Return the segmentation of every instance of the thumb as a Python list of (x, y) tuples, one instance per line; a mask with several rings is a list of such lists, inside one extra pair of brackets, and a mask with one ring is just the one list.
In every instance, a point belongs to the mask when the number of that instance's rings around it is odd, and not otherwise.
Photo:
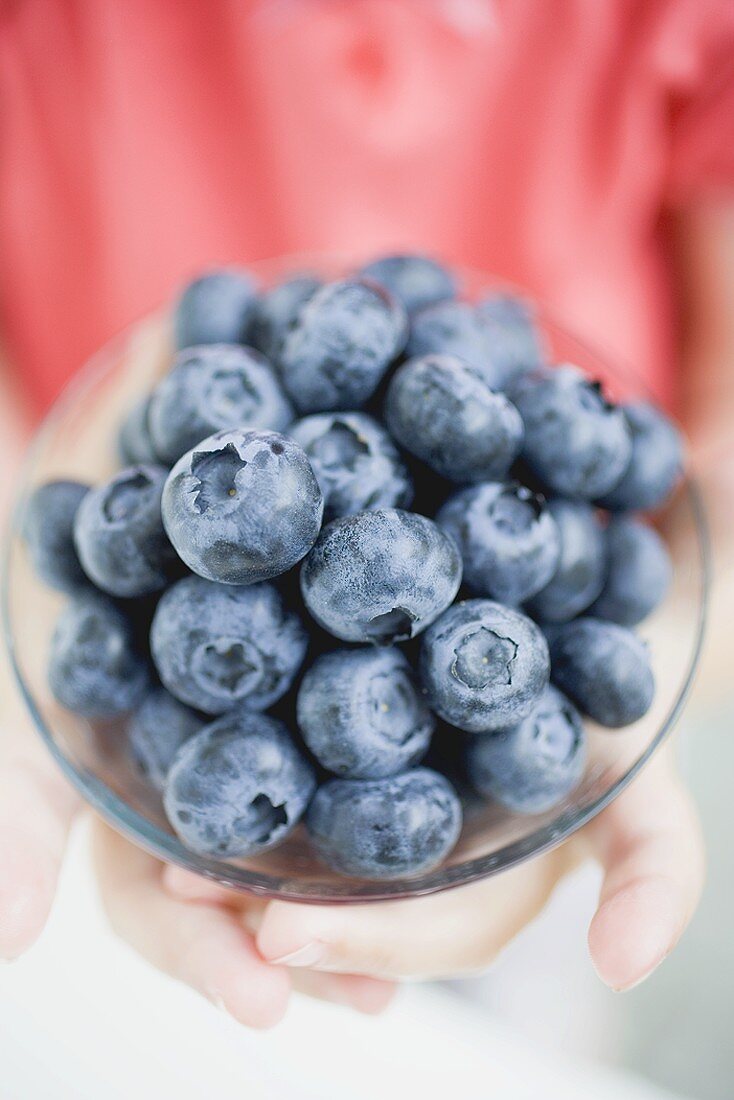
[(78, 800), (50, 757), (46, 758), (40, 750), (13, 753), (11, 736), (6, 734), (4, 747), (9, 749), (0, 760), (0, 959), (12, 959), (23, 953), (37, 938), (44, 926), (53, 900), (68, 833)]
[(702, 889), (704, 869), (704, 855), (700, 826), (690, 797), (674, 771), (668, 754), (660, 758), (589, 827), (589, 839), (605, 871), (599, 904), (589, 930), (589, 947), (595, 968), (604, 983), (618, 991), (630, 989), (647, 977), (673, 949), (693, 915)]

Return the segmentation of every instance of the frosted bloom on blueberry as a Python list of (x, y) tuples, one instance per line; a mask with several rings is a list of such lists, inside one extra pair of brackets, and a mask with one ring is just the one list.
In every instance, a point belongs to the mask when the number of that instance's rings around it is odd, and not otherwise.
[(462, 602), (450, 608), (428, 630), (422, 641), (420, 657), (420, 675), (428, 703), (434, 711), (451, 724), (469, 732), (493, 731), (514, 725), (529, 714), (549, 680), (550, 664), (547, 644), (541, 630), (531, 620), (521, 613), (489, 600), (476, 599)]
[(414, 637), (427, 627), (453, 600), (461, 582), (461, 561), (454, 542), (430, 520), (421, 515), (394, 509), (385, 509), (372, 512), (362, 512), (327, 524), (301, 569), (301, 588), (307, 608), (318, 623), (337, 637), (347, 641), (369, 641), (385, 644)]
[(86, 718), (105, 719), (119, 716), (137, 705), (148, 687), (149, 677), (147, 664), (136, 648), (132, 626), (123, 612), (108, 598), (89, 591), (77, 596), (68, 604), (59, 617), (51, 641), (48, 669), (48, 680), (53, 695), (62, 706)]
[(210, 580), (237, 585), (248, 584), (278, 576), (293, 567), (312, 548), (321, 527), (324, 501), (316, 477), (302, 449), (294, 441), (275, 432), (234, 430), (216, 433), (182, 456), (169, 474), (163, 493), (162, 510), (166, 531), (182, 560), (196, 573)]
[(536, 814), (545, 812), (556, 806), (578, 785), (584, 771), (586, 740), (582, 719), (573, 704), (555, 688), (549, 685), (541, 695), (530, 713), (520, 723), (505, 730), (470, 738), (466, 748), (467, 775), (472, 785), (481, 794), (518, 813)]
[(177, 753), (165, 784), (164, 803), (169, 821), (184, 844), (198, 854), (232, 858), (257, 854), (281, 842), (292, 830), (304, 812), (316, 786), (313, 769), (296, 747), (283, 723), (270, 717), (238, 708), (221, 717), (187, 741)]
[(630, 629), (589, 616), (559, 626), (554, 630), (550, 643), (553, 680), (584, 712), (601, 725), (613, 728), (629, 725), (643, 716), (652, 704), (654, 692), (654, 679), (646, 647)]
[(324, 515), (328, 520), (367, 509), (409, 506), (414, 490), (410, 477), (389, 435), (379, 423), (363, 412), (317, 413), (291, 424), (289, 434), (305, 451), (324, 495)]
[(493, 392), (475, 369), (452, 355), (431, 355), (410, 360), (400, 367), (392, 377), (385, 402), (385, 420), (394, 438), (404, 447), (446, 478), (459, 483), (496, 479), (505, 476), (521, 447), (524, 426), (519, 413), (503, 394)]
[(511, 389), (509, 395), (521, 414), (525, 429), (523, 456), (537, 476), (558, 495), (590, 500), (602, 496), (619, 482), (630, 460), (632, 449), (631, 436), (627, 421), (621, 409), (606, 401), (599, 384), (591, 381), (575, 366), (563, 365), (552, 368), (543, 368), (521, 377)]
[(273, 585), (265, 583), (245, 587), (220, 585), (197, 577), (187, 577), (170, 588), (160, 600), (153, 618), (150, 641), (153, 658), (162, 682), (174, 696), (189, 705), (212, 714), (222, 713), (239, 703), (246, 703), (253, 711), (268, 708), (287, 691), (303, 661), (307, 645), (306, 632), (298, 616), (285, 608), (280, 595)]
[(164, 530), (161, 512), (161, 501), (167, 470), (161, 466), (139, 465), (124, 469), (103, 485), (89, 491), (80, 504), (74, 523), (74, 540), (79, 559), (88, 577), (102, 590), (115, 596), (129, 598), (157, 592), (184, 570)]
[(282, 379), (287, 391), (301, 412), (355, 409), (364, 404), (374, 392), (388, 366), (404, 347), (408, 321), (402, 305), (377, 284), (355, 278), (328, 284), (318, 291), (303, 308), (283, 344), (279, 364)]
[(245, 341), (256, 301), (256, 289), (254, 281), (246, 272), (230, 269), (221, 269), (205, 273), (192, 281), (183, 289), (174, 308), (173, 325), (175, 346), (179, 349), (196, 345), (216, 343), (241, 343)]
[(319, 657), (303, 677), (298, 695), (297, 711), (299, 728), (308, 747), (325, 768), (341, 777), (354, 778), (375, 778), (393, 774), (419, 761), (428, 746), (436, 722), (418, 691), (409, 662), (398, 649), (369, 647), (337, 650)]
[(378, 880), (411, 876), (434, 869), (450, 853), (459, 836), (462, 820), (461, 804), (451, 784), (442, 775), (421, 766), (388, 778), (373, 780), (331, 780), (319, 788), (308, 810), (307, 827), (316, 850), (327, 865), (343, 873)]
[(518, 483), (485, 482), (458, 492), (447, 501), (436, 516), (436, 522), (454, 538), (462, 555), (464, 579), (474, 592), (513, 606), (521, 604), (543, 588), (553, 576), (559, 560), (560, 538), (557, 526), (543, 498)]
[(402, 303), (408, 313), (412, 314), (429, 305), (455, 297), (457, 288), (455, 276), (430, 257), (417, 254), (395, 254), (374, 260), (362, 268), (360, 274), (380, 284)]
[(156, 387), (151, 398), (148, 416), (149, 428), (155, 451), (170, 465), (202, 440), (221, 430), (239, 428), (283, 430), (292, 421), (294, 412), (270, 364), (254, 349), (236, 345), (215, 344), (186, 349), (178, 354), (171, 370)]

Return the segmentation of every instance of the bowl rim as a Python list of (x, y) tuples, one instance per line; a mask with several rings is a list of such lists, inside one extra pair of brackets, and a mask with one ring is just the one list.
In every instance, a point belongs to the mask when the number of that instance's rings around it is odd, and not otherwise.
[[(708, 619), (712, 566), (711, 541), (701, 489), (696, 479), (684, 473), (678, 491), (685, 493), (693, 519), (699, 563), (693, 643), (684, 676), (671, 705), (652, 740), (623, 775), (596, 798), (484, 856), (478, 856), (412, 878), (378, 881), (362, 880), (351, 890), (348, 877), (334, 894), (317, 883), (262, 872), (195, 855), (183, 847), (175, 836), (167, 833), (129, 805), (89, 770), (77, 767), (63, 754), (39, 709), (21, 669), (14, 638), (10, 597), (11, 560), (15, 538), (19, 535), (21, 513), (30, 488), (35, 461), (58, 424), (82, 395), (108, 374), (138, 328), (161, 311), (152, 311), (105, 342), (67, 383), (39, 425), (22, 459), (19, 479), (4, 538), (0, 600), (0, 613), (6, 649), (14, 677), (37, 731), (62, 773), (88, 804), (111, 827), (156, 858), (195, 872), (217, 883), (251, 895), (310, 904), (359, 904), (424, 896), (482, 880), (556, 848), (605, 809), (632, 782), (671, 733), (688, 700), (700, 662)], [(545, 329), (558, 332), (610, 369), (613, 376), (633, 379), (637, 388), (647, 389), (629, 369), (620, 365), (556, 321), (543, 304), (531, 298)], [(276, 267), (293, 272), (304, 266), (324, 265), (324, 254), (303, 254), (253, 262), (248, 268)], [(472, 278), (480, 276), (487, 286), (528, 297), (527, 292), (501, 279), (471, 271)]]

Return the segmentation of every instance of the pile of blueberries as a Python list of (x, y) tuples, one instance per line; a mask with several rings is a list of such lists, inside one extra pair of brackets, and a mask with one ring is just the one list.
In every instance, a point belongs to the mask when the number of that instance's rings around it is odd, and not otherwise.
[(615, 405), (574, 365), (549, 365), (530, 305), (516, 296), (489, 294), (475, 304), (461, 299), (454, 274), (425, 256), (385, 257), (336, 282), (301, 274), (261, 292), (246, 272), (219, 269), (190, 282), (174, 305), (175, 358), (169, 372), (123, 422), (118, 440), (125, 468), (99, 487), (60, 480), (38, 488), (26, 507), (24, 534), (33, 563), (44, 581), (70, 594), (53, 635), (47, 678), (58, 703), (93, 722), (124, 717), (129, 756), (162, 798), (171, 827), (192, 852), (224, 859), (251, 857), (281, 842), (302, 818), (315, 853), (333, 871), (373, 879), (409, 876), (437, 867), (457, 843), (466, 799), (481, 796), (517, 813), (539, 814), (561, 805), (583, 776), (586, 738), (582, 714), (607, 727), (623, 727), (645, 715), (655, 690), (648, 652), (632, 629), (663, 599), (672, 572), (668, 552), (655, 530), (633, 514), (661, 506), (681, 475), (682, 445), (676, 427), (648, 402)]

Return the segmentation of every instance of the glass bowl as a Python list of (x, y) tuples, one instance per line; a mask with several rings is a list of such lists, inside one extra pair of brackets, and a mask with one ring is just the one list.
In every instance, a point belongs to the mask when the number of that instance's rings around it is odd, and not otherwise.
[[(684, 706), (699, 658), (704, 629), (709, 572), (707, 539), (699, 492), (691, 480), (684, 480), (659, 520), (672, 533), (671, 546), (675, 561), (674, 581), (664, 604), (638, 630), (649, 643), (658, 692), (646, 717), (622, 731), (602, 730), (589, 722), (589, 759), (581, 784), (558, 808), (537, 816), (520, 816), (490, 804), (470, 803), (459, 844), (439, 868), (413, 878), (377, 882), (339, 876), (326, 869), (312, 853), (302, 825), (279, 848), (252, 859), (225, 861), (196, 856), (181, 845), (164, 817), (160, 796), (143, 781), (126, 755), (124, 723), (92, 724), (64, 710), (51, 696), (44, 674), (53, 626), (65, 598), (37, 581), (19, 535), (25, 501), (35, 486), (52, 478), (75, 478), (96, 483), (116, 469), (116, 429), (121, 418), (167, 368), (171, 345), (163, 312), (116, 337), (97, 354), (67, 388), (43, 423), (25, 461), (14, 522), (8, 538), (3, 593), (4, 626), (14, 671), (38, 732), (65, 775), (90, 805), (115, 829), (155, 856), (242, 891), (304, 902), (359, 902), (422, 895), (482, 879), (531, 858), (559, 844), (595, 816), (629, 784), (669, 734)], [(642, 383), (632, 373), (612, 368), (604, 357), (570, 335), (539, 310), (537, 321), (552, 361), (572, 361), (604, 381), (618, 400), (646, 396)], [(314, 271), (333, 278), (349, 268), (344, 257), (302, 256), (249, 265), (265, 286), (291, 272)], [(470, 299), (487, 290), (511, 289), (486, 275), (462, 271), (464, 293)]]

